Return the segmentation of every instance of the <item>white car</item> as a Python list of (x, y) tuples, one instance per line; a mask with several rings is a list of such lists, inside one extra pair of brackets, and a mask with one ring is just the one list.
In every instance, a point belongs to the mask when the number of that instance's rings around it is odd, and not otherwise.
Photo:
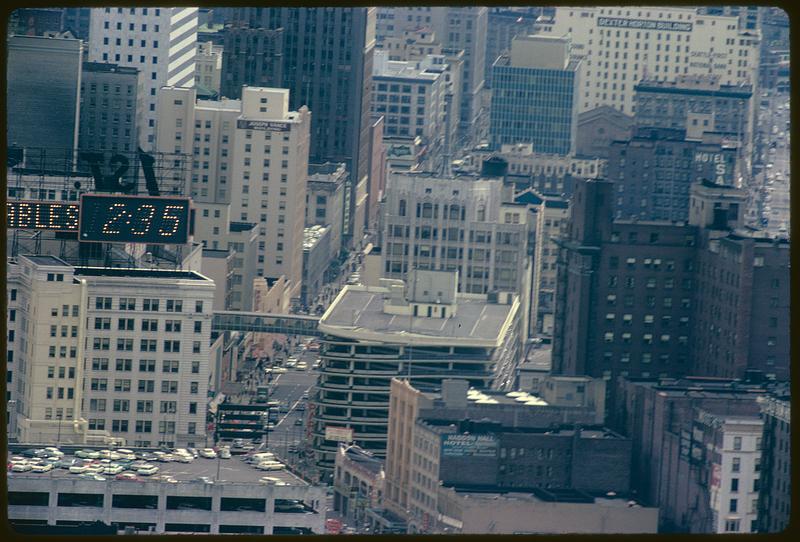
[(124, 469), (121, 465), (120, 465), (113, 464), (106, 466), (103, 471), (104, 474), (112, 475), (116, 475), (121, 473), (125, 470)]
[(14, 463), (11, 468), (12, 472), (24, 472), (31, 471), (33, 466), (30, 463), (26, 462), (17, 462), (19, 463)]
[(96, 459), (100, 457), (99, 452), (94, 450), (86, 449), (75, 452), (75, 457), (84, 458)]
[(206, 449), (199, 449), (198, 452), (201, 457), (212, 459), (217, 457), (216, 453), (213, 449), (209, 448), (204, 448)]
[(309, 367), (308, 366), (306, 362), (300, 362), (296, 365), (296, 369), (301, 370), (305, 370)]
[(174, 457), (176, 462), (185, 463), (189, 463), (193, 462), (194, 458), (193, 456), (189, 455), (179, 454), (175, 454)]
[(135, 472), (139, 475), (146, 476), (154, 475), (159, 471), (159, 467), (152, 465), (146, 465), (146, 466), (140, 468)]
[(222, 448), (221, 450), (220, 448), (219, 454), (218, 454), (221, 459), (230, 459), (231, 457), (231, 453), (230, 449), (226, 448)]
[(74, 465), (69, 468), (69, 472), (75, 474), (81, 474), (87, 472), (88, 468), (88, 466), (82, 464), (80, 465)]
[[(136, 458), (135, 454), (132, 450), (128, 449), (118, 449), (114, 452), (119, 456), (117, 459), (122, 459), (135, 460)], [(112, 459), (116, 459), (113, 456)]]
[(49, 453), (50, 457), (54, 456), (59, 457), (59, 458), (64, 456), (64, 452), (60, 451), (58, 448), (52, 447), (48, 447), (44, 449)]
[(172, 462), (176, 460), (174, 455), (165, 453), (158, 455), (158, 461), (163, 462)]
[(285, 469), (285, 465), (277, 461), (265, 461), (256, 465), (256, 469), (268, 471), (281, 470)]
[(53, 470), (53, 465), (49, 463), (43, 463), (45, 464), (41, 464), (33, 465), (31, 469), (33, 473), (34, 472), (41, 473), (43, 472), (47, 472)]

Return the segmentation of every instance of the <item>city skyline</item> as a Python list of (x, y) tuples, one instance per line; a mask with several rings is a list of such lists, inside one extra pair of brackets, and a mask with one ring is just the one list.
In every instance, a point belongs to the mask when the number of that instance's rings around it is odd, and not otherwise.
[(790, 68), (788, 15), (780, 9), (759, 6), (445, 7), (136, 7), (17, 8), (8, 20), (6, 392), (10, 526), (19, 533), (379, 534), (777, 533), (788, 525), (790, 503)]

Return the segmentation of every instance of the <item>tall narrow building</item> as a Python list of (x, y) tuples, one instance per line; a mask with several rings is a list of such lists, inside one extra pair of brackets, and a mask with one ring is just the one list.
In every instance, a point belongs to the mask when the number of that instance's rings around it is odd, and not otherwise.
[[(272, 86), (289, 89), (291, 111), (307, 106), (313, 113), (310, 137), (311, 144), (310, 157), (313, 163), (346, 162), (350, 177), (345, 212), (345, 239), (357, 245), (363, 237), (369, 169), (370, 112), (376, 8), (327, 8), (234, 8), (229, 21), (234, 25), (274, 30), (283, 28), (282, 80)], [(236, 62), (230, 55), (235, 53), (226, 42), (226, 60), (230, 63)], [(241, 80), (245, 85), (258, 85), (258, 81)], [(241, 55), (250, 54), (242, 49)]]
[(89, 37), (89, 60), (93, 62), (112, 62), (121, 66), (138, 68), (142, 72), (144, 91), (139, 112), (140, 144), (145, 150), (153, 150), (155, 146), (158, 90), (163, 86), (193, 87), (195, 80), (195, 66), (198, 20), (198, 8), (92, 8)]

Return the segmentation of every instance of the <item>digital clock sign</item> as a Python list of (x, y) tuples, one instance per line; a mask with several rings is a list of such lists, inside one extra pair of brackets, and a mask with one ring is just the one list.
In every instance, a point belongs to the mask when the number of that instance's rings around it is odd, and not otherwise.
[(80, 206), (76, 203), (45, 201), (7, 201), (7, 229), (21, 229), (44, 230), (62, 232), (77, 232), (79, 227)]
[(115, 242), (161, 244), (182, 244), (187, 242), (190, 228), (190, 200), (186, 198), (158, 197), (144, 197), (84, 194), (81, 198), (79, 233), (79, 240), (91, 242)]

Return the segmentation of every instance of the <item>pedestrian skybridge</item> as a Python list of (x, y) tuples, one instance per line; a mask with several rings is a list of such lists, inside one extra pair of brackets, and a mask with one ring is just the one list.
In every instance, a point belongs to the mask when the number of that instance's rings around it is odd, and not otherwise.
[(314, 316), (274, 314), (236, 311), (214, 311), (212, 321), (212, 331), (231, 331), (269, 333), (306, 336), (323, 336), (318, 329), (319, 318)]

